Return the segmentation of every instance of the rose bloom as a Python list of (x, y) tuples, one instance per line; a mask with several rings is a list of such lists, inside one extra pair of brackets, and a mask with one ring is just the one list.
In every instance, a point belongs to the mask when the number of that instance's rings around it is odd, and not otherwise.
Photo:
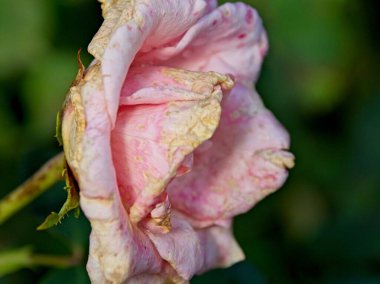
[(267, 195), (282, 186), (287, 176), (287, 168), (293, 167), (293, 155), (286, 151), (289, 146), (288, 134), (271, 113), (265, 108), (253, 86), (256, 81), (263, 58), (267, 50), (267, 38), (257, 11), (241, 3), (217, 6), (216, 1), (192, 0), (126, 0), (112, 1), (102, 0), (104, 22), (89, 46), (89, 51), (95, 58), (87, 70), (80, 70), (70, 90), (64, 107), (62, 129), (64, 149), (67, 161), (79, 185), (81, 208), (91, 223), (90, 250), (87, 268), (92, 283), (186, 283), (192, 276), (216, 267), (226, 267), (244, 259), (244, 254), (234, 238), (231, 229), (233, 217), (247, 211)]

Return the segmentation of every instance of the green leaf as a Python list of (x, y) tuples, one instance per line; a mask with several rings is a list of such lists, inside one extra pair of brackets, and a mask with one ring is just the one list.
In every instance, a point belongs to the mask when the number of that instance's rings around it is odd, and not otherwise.
[(79, 205), (79, 191), (78, 186), (74, 177), (68, 165), (67, 164), (64, 172), (66, 176), (66, 183), (65, 190), (67, 190), (67, 197), (66, 201), (63, 205), (59, 213), (52, 212), (45, 220), (41, 225), (37, 227), (37, 230), (44, 230), (54, 226), (61, 222), (62, 220), (70, 211), (75, 210), (74, 215), (75, 217), (79, 217), (80, 212)]

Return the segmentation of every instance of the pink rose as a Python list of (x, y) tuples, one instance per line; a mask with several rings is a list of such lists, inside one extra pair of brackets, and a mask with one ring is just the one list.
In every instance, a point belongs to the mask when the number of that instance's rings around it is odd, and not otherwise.
[(178, 283), (186, 282), (194, 275), (216, 267), (226, 267), (243, 259), (244, 255), (231, 232), (232, 217), (250, 210), (257, 202), (280, 187), (287, 177), (287, 168), (293, 167), (293, 155), (286, 151), (289, 146), (288, 134), (264, 106), (253, 87), (267, 48), (267, 38), (257, 11), (244, 4), (226, 4), (217, 8), (216, 1), (192, 0), (124, 0), (114, 1), (102, 0), (104, 23), (89, 46), (89, 51), (96, 58), (86, 71), (80, 70), (67, 98), (63, 117), (62, 132), (65, 155), (80, 187), (80, 206), (91, 223), (90, 252), (87, 267), (92, 283), (163, 283), (169, 280)]

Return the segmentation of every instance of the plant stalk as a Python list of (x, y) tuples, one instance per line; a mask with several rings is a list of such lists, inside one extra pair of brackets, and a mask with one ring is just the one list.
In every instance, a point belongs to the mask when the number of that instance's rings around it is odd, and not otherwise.
[(64, 152), (58, 154), (52, 158), (46, 163), (32, 176), (22, 184), (13, 191), (3, 198), (0, 202), (0, 224), (4, 223), (8, 219), (18, 211), (32, 201), (37, 197), (48, 189), (58, 181), (63, 179), (62, 173), (64, 169), (65, 163)]

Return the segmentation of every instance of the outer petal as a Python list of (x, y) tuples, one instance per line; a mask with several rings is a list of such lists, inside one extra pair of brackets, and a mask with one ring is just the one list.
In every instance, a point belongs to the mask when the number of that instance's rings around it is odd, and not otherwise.
[(226, 267), (243, 259), (244, 255), (232, 235), (230, 228), (226, 228), (214, 226), (199, 230), (195, 230), (183, 217), (175, 212), (172, 220), (173, 226), (172, 230), (166, 234), (157, 234), (148, 232), (149, 236), (155, 245), (161, 257), (169, 263), (183, 279), (188, 280), (196, 273), (201, 273), (210, 269), (218, 267)]
[(264, 56), (268, 47), (266, 34), (259, 16), (255, 10), (248, 6), (242, 3), (232, 4), (228, 3), (221, 6), (202, 18), (183, 35), (180, 40), (176, 41), (171, 45), (165, 46), (152, 51), (147, 54), (139, 54), (135, 62), (150, 62), (154, 64), (158, 62), (164, 62), (169, 65), (174, 67), (197, 71), (216, 71), (225, 74), (232, 74), (236, 80), (249, 86), (256, 81), (261, 65)]
[(213, 226), (202, 229), (196, 230), (198, 237), (200, 240), (204, 257), (203, 265), (201, 270), (197, 271), (197, 274), (200, 274), (208, 270), (215, 268), (221, 268), (228, 267), (244, 259), (244, 255), (240, 247), (237, 243), (231, 231), (230, 227), (225, 228), (220, 226)]
[(293, 155), (283, 150), (289, 148), (289, 139), (287, 133), (268, 110), (266, 110), (257, 94), (244, 86), (238, 84), (222, 102), (222, 117), (220, 125), (210, 141), (196, 150), (194, 154), (194, 162), (192, 170), (189, 174), (173, 179), (168, 188), (170, 199), (174, 207), (197, 221), (197, 226), (208, 226), (247, 211), (257, 202), (281, 186), (287, 177), (287, 168), (293, 167)]
[(102, 214), (107, 215), (104, 219), (91, 219), (92, 232), (90, 239), (90, 253), (87, 267), (92, 283), (105, 283), (110, 280), (113, 283), (121, 283), (129, 278), (142, 273), (161, 273), (163, 269), (164, 264), (147, 236), (131, 224), (128, 216), (124, 210), (119, 207), (121, 200), (107, 201), (101, 203), (82, 196), (82, 208), (88, 212), (97, 208)]
[(138, 232), (130, 222), (125, 211), (120, 206), (121, 202), (118, 191), (109, 142), (110, 134), (110, 125), (105, 109), (105, 105), (102, 88), (100, 68), (99, 64), (94, 64), (88, 71), (84, 78), (77, 85), (72, 87), (68, 98), (69, 102), (63, 117), (62, 132), (66, 158), (76, 177), (81, 190), (81, 207), (91, 223), (92, 229), (90, 247), (90, 254), (87, 268), (93, 283), (103, 283), (107, 281), (119, 283), (125, 280), (128, 276), (138, 274), (144, 271), (157, 272), (161, 271), (162, 263), (161, 259), (146, 236)]
[[(137, 222), (153, 209), (154, 204), (165, 200), (160, 199), (167, 183), (175, 174), (182, 161), (187, 163), (186, 155), (192, 152), (198, 145), (211, 136), (219, 122), (220, 112), (221, 88), (232, 86), (232, 81), (227, 77), (212, 72), (207, 74), (169, 69), (152, 68), (153, 72), (165, 70), (166, 77), (161, 76), (157, 79), (161, 86), (155, 86), (157, 92), (124, 94), (122, 102), (126, 104), (120, 111), (119, 118), (112, 136), (113, 146), (117, 145), (112, 155), (109, 143), (110, 139), (111, 127), (105, 107), (101, 77), (100, 65), (96, 63), (90, 67), (85, 76), (77, 85), (71, 88), (67, 110), (64, 115), (63, 126), (63, 137), (66, 157), (77, 178), (81, 191), (81, 206), (91, 223), (92, 227), (89, 262), (87, 267), (93, 283), (103, 283), (107, 281), (120, 283), (131, 277), (144, 273), (154, 275), (163, 271), (163, 262), (147, 236), (136, 226), (129, 221)], [(128, 199), (122, 187), (120, 198), (114, 164), (118, 172), (119, 182), (124, 185), (123, 177), (130, 171), (135, 171), (131, 180), (127, 179), (126, 183), (142, 178), (138, 195), (134, 196), (132, 206), (128, 208)], [(153, 150), (147, 156), (141, 155), (153, 169), (145, 169), (145, 176), (140, 176), (144, 171), (139, 172), (138, 161), (129, 159), (139, 154), (133, 146), (135, 140), (132, 135), (145, 135), (146, 141), (152, 148), (144, 146), (144, 151)], [(135, 76), (134, 86), (138, 89), (146, 84), (144, 73), (149, 83), (155, 82), (149, 76), (150, 72), (146, 70), (139, 76)], [(155, 109), (141, 121), (141, 117), (135, 116), (136, 108), (145, 109), (147, 102)], [(163, 122), (156, 126), (151, 119), (147, 125), (146, 120), (158, 113), (165, 114), (155, 117)], [(140, 132), (135, 127), (141, 124), (151, 127), (151, 131)], [(159, 209), (152, 211), (152, 218), (160, 218)], [(162, 90), (174, 94), (168, 98), (159, 94)], [(141, 99), (144, 103), (145, 107), (136, 105)], [(160, 172), (155, 180), (156, 169)], [(170, 89), (164, 84), (175, 86)], [(130, 217), (127, 213), (126, 209), (130, 209)], [(132, 84), (131, 79), (125, 84)], [(151, 96), (157, 95), (158, 100)]]
[(201, 0), (181, 0), (180, 2), (176, 0), (123, 0), (111, 1), (103, 0), (103, 14), (105, 18), (104, 23), (92, 41), (89, 47), (89, 52), (94, 55), (96, 59), (102, 62), (102, 78), (107, 112), (113, 126), (116, 119), (116, 115), (119, 104), (119, 96), (122, 85), (130, 65), (138, 51), (143, 52), (147, 52), (156, 47), (162, 46), (176, 38), (182, 34), (203, 15), (206, 13), (206, 3)]
[(149, 237), (153, 242), (162, 258), (170, 263), (170, 264), (182, 278), (189, 280), (196, 272), (200, 271), (203, 265), (203, 252), (200, 240), (191, 225), (187, 222), (173, 215), (172, 222), (172, 230), (168, 233), (164, 234), (148, 233)]

